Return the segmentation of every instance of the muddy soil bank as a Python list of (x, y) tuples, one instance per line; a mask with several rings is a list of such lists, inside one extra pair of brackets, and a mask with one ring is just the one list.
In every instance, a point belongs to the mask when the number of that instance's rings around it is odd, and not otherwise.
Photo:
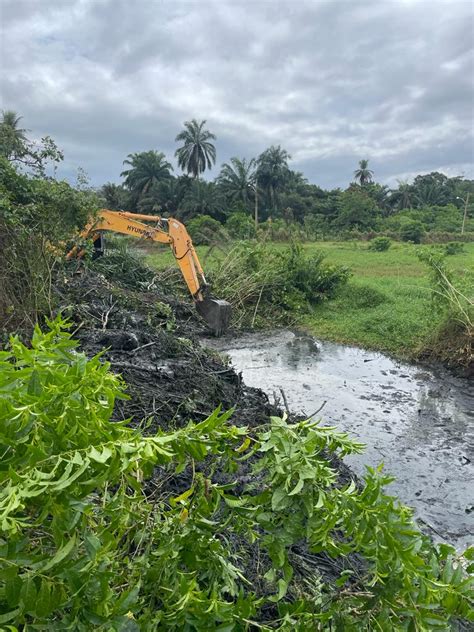
[(435, 539), (446, 539), (460, 548), (474, 541), (474, 384), (468, 380), (457, 378), (442, 368), (425, 368), (395, 361), (382, 354), (317, 340), (302, 332), (278, 331), (269, 333), (245, 335), (236, 339), (206, 340), (215, 348), (228, 354), (234, 367), (241, 372), (244, 381), (280, 398), (280, 388), (284, 391), (290, 409), (310, 415), (326, 402), (318, 416), (366, 443), (367, 448), (364, 454), (348, 458), (347, 462), (356, 473), (363, 474), (366, 465), (374, 466), (383, 461), (386, 470), (397, 477), (388, 489), (405, 503), (414, 507), (418, 517), (433, 528), (429, 530)]

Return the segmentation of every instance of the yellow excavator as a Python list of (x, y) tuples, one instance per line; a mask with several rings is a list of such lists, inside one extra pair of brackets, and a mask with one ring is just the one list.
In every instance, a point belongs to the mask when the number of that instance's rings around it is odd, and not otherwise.
[[(106, 209), (101, 209), (87, 225), (81, 233), (81, 239), (93, 239), (95, 251), (103, 252), (103, 231), (109, 231), (156, 242), (169, 244), (200, 315), (217, 336), (223, 333), (229, 325), (231, 310), (231, 305), (227, 301), (210, 298), (210, 289), (190, 237), (184, 225), (176, 219), (121, 211), (113, 211)], [(84, 256), (85, 250), (76, 245), (67, 255), (68, 259)], [(147, 222), (155, 224), (150, 226)]]

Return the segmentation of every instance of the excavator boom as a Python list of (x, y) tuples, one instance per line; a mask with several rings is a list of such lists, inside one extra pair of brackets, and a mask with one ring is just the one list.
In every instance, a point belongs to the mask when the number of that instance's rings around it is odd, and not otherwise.
[[(98, 239), (102, 231), (110, 231), (152, 241), (169, 244), (191, 294), (194, 300), (198, 312), (216, 335), (220, 335), (228, 326), (231, 312), (231, 305), (226, 301), (214, 299), (209, 296), (209, 287), (191, 239), (184, 225), (176, 219), (103, 209), (98, 212), (96, 217), (89, 222), (81, 234), (82, 238)], [(68, 254), (67, 259), (83, 255), (84, 251), (75, 246)], [(154, 222), (154, 227), (144, 222)]]

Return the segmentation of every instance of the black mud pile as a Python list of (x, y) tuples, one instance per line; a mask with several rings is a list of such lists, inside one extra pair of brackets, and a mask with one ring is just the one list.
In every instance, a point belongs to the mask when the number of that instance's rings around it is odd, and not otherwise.
[(148, 420), (142, 429), (150, 435), (158, 428), (169, 429), (184, 426), (189, 420), (198, 421), (206, 418), (220, 404), (224, 411), (234, 407), (233, 423), (255, 427), (268, 421), (269, 416), (280, 412), (270, 402), (263, 391), (245, 386), (240, 377), (217, 352), (200, 345), (199, 338), (209, 333), (195, 312), (192, 300), (179, 299), (172, 284), (165, 279), (154, 278), (148, 283), (140, 282), (135, 289), (128, 287), (131, 283), (107, 279), (104, 274), (89, 268), (74, 268), (66, 275), (57, 289), (63, 309), (77, 328), (74, 337), (79, 340), (82, 348), (89, 356), (101, 352), (114, 372), (122, 375), (127, 385), (128, 400), (116, 402), (115, 418), (119, 420), (132, 418), (132, 425)]

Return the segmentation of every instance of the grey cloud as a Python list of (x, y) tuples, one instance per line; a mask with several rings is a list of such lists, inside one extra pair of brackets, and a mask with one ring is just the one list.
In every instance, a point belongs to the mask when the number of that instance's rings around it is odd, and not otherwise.
[(294, 156), (293, 166), (322, 186), (347, 186), (359, 158), (368, 157), (378, 178), (391, 183), (400, 174), (413, 174), (440, 168), (473, 176), (473, 10), (469, 2), (434, 2), (407, 0), (384, 2), (369, 0), (356, 4), (344, 1), (261, 2), (137, 0), (0, 0), (1, 36), (0, 106), (23, 113), (25, 125), (39, 135), (49, 133), (66, 151), (66, 161), (60, 172), (69, 177), (80, 164), (96, 184), (119, 179), (122, 161), (128, 153), (156, 147), (172, 158), (175, 149), (174, 138), (186, 118), (205, 118), (217, 137), (218, 161), (225, 162), (233, 155), (251, 157), (272, 144), (281, 144)]

